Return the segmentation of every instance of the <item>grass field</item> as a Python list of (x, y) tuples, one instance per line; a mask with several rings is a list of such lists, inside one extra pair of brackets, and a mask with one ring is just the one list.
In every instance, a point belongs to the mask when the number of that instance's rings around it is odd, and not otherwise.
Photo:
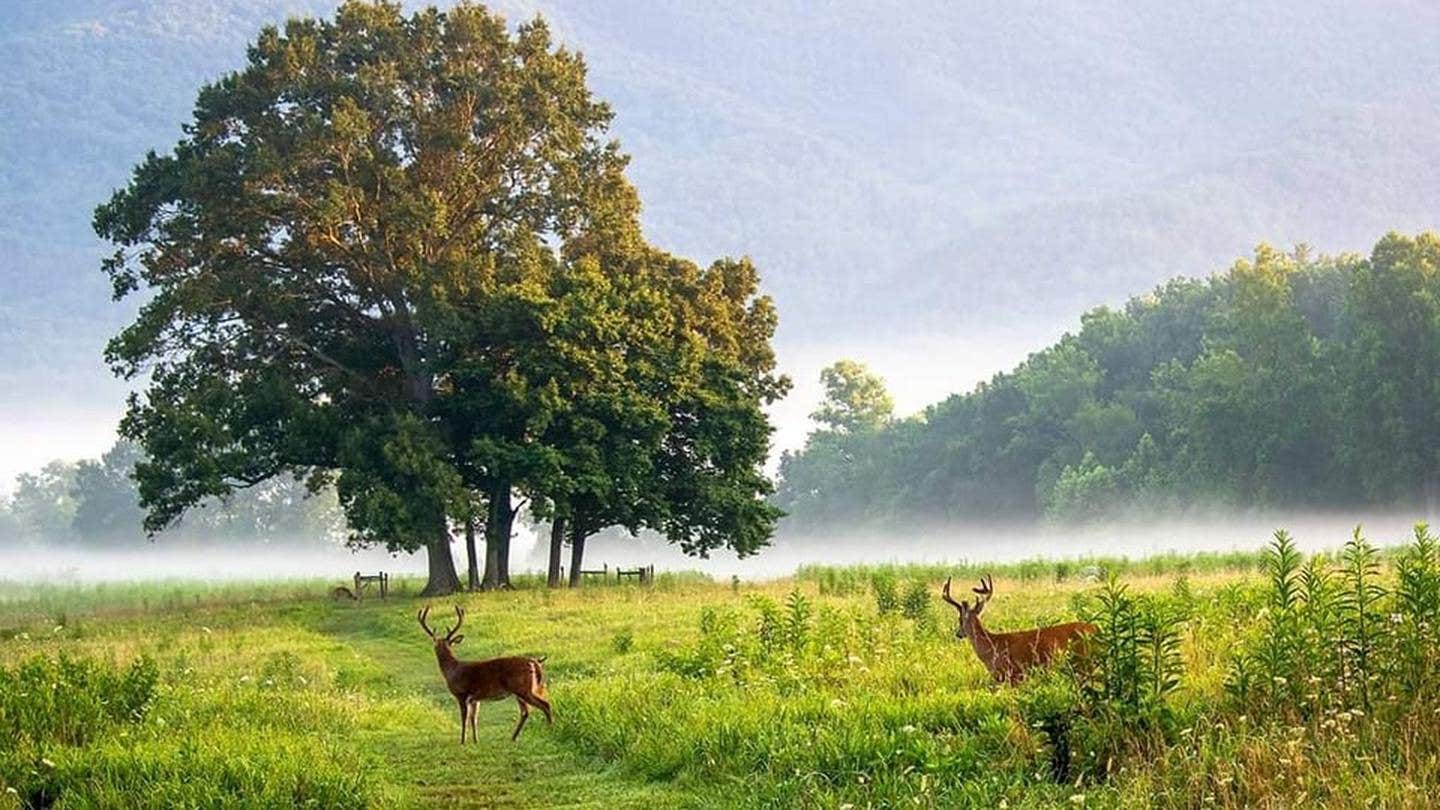
[(694, 575), (660, 576), (658, 583), (551, 592), (538, 587), (436, 600), (432, 624), (444, 624), (451, 603), (469, 609), (461, 655), (546, 654), (557, 723), (531, 722), (518, 742), (508, 740), (517, 715), (513, 700), (482, 706), (478, 744), (459, 746), (456, 711), (416, 617), (415, 582), (402, 582), (390, 601), (332, 602), (325, 581), (248, 585), (154, 584), (78, 587), (0, 586), (0, 807), (273, 807), (869, 807), (1426, 806), (1440, 784), (1433, 620), (1440, 609), (1440, 566), (1431, 543), (1418, 551), (1302, 563), (1281, 545), (1267, 553), (994, 566), (997, 594), (984, 615), (992, 631), (1087, 616), (1102, 623), (1104, 659), (1090, 674), (1044, 673), (1019, 687), (994, 687), (968, 645), (953, 638), (954, 615), (935, 596), (944, 574), (968, 583), (977, 570), (931, 566), (803, 569), (792, 578), (763, 584), (715, 583)]

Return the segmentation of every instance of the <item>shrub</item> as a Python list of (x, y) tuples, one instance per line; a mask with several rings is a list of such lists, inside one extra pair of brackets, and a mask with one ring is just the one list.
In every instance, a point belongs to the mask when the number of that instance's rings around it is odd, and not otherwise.
[(893, 574), (887, 571), (882, 571), (874, 575), (871, 580), (871, 586), (878, 612), (883, 615), (895, 612), (900, 607), (900, 601), (896, 579)]
[(900, 611), (904, 617), (915, 622), (918, 628), (925, 630), (931, 629), (934, 625), (931, 609), (933, 597), (929, 586), (926, 582), (919, 580), (911, 580), (907, 585), (901, 598)]

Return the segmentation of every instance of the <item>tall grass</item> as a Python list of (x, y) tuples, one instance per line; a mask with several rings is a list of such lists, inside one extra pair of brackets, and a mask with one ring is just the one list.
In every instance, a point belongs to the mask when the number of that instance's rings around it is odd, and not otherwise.
[[(979, 569), (930, 566), (812, 567), (790, 582), (718, 584), (678, 574), (647, 588), (633, 584), (551, 592), (525, 580), (516, 591), (457, 596), (472, 611), (470, 653), (547, 652), (557, 724), (530, 730), (505, 758), (489, 757), (489, 774), (534, 765), (525, 781), (559, 768), (559, 785), (580, 777), (694, 792), (701, 806), (806, 807), (1426, 807), (1440, 788), (1440, 542), (1422, 525), (1408, 546), (1379, 554), (1358, 531), (1333, 554), (1302, 555), (1284, 532), (1263, 553), (995, 565), (996, 593), (984, 617), (999, 632), (1084, 617), (1100, 626), (1091, 648), (1015, 686), (995, 686), (967, 642), (954, 639), (954, 614), (936, 598), (944, 577), (978, 577)], [(479, 759), (431, 757), (426, 740), (453, 742), (452, 716), (413, 618), (415, 602), (334, 604), (316, 582), (287, 597), (283, 589), (180, 591), (81, 591), (71, 603), (47, 594), (0, 608), (0, 805), (115, 806), (363, 806), (385, 803), (401, 769), (420, 802), (472, 790)], [(408, 767), (377, 771), (368, 765), (381, 757)], [(529, 756), (564, 749), (564, 761)]]
[(268, 686), (198, 681), (189, 673), (162, 673), (149, 658), (138, 658), (124, 667), (93, 659), (36, 655), (9, 667), (0, 667), (0, 806), (89, 808), (256, 807), (362, 807), (375, 803), (375, 788), (354, 755), (337, 746), (323, 729), (343, 719), (343, 709), (270, 678)]
[[(694, 638), (641, 650), (651, 666), (628, 668), (563, 687), (569, 717), (560, 730), (580, 747), (650, 779), (683, 779), (714, 787), (717, 804), (760, 806), (1262, 806), (1423, 806), (1440, 782), (1440, 651), (1440, 544), (1420, 525), (1411, 544), (1383, 559), (1358, 530), (1337, 556), (1303, 556), (1283, 531), (1263, 553), (1136, 561), (1101, 559), (1057, 565), (1037, 562), (986, 568), (1009, 580), (987, 619), (1007, 609), (1040, 620), (1060, 619), (1053, 607), (1020, 605), (1018, 591), (1070, 593), (1072, 611), (1100, 626), (1090, 651), (1012, 688), (991, 685), (972, 654), (929, 612), (937, 580), (978, 574), (979, 570), (910, 565), (804, 569), (784, 600), (752, 595), (741, 605), (703, 608)], [(1190, 575), (1241, 571), (1245, 578), (1197, 585)], [(1151, 591), (1134, 591), (1126, 576), (1146, 576)], [(1155, 590), (1156, 576), (1169, 576), (1169, 584)]]
[(823, 594), (846, 595), (863, 592), (875, 581), (886, 579), (892, 582), (911, 581), (938, 581), (952, 575), (959, 579), (977, 578), (986, 573), (1026, 583), (1043, 582), (1063, 583), (1068, 582), (1097, 583), (1110, 574), (1121, 576), (1166, 576), (1193, 573), (1248, 572), (1259, 571), (1264, 564), (1264, 553), (1252, 551), (1168, 553), (1138, 558), (1102, 556), (1090, 556), (1059, 560), (1039, 558), (1011, 563), (903, 563), (839, 566), (819, 564), (805, 565), (796, 569), (795, 580), (815, 583)]

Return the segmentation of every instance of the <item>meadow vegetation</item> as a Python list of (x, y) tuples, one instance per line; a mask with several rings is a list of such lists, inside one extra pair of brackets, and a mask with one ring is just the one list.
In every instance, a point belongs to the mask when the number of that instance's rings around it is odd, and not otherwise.
[(0, 802), (18, 806), (231, 806), (473, 806), (1138, 807), (1425, 806), (1440, 783), (1440, 653), (1440, 545), (1423, 525), (1405, 545), (1382, 554), (1358, 531), (1338, 552), (1304, 558), (1284, 531), (1261, 553), (1028, 562), (993, 566), (997, 592), (984, 617), (992, 631), (1084, 618), (1099, 625), (1095, 654), (1038, 673), (1018, 687), (995, 687), (935, 594), (943, 576), (979, 576), (975, 566), (806, 567), (785, 581), (716, 583), (695, 575), (661, 576), (653, 586), (615, 585), (557, 592), (518, 577), (516, 591), (456, 597), (471, 613), (461, 657), (544, 653), (558, 720), (508, 743), (515, 708), (508, 702), (482, 709), (479, 745), (456, 745), (453, 709), (414, 615), (413, 581), (389, 602), (331, 603), (320, 582), (269, 585), (177, 599), (174, 585), (77, 592), (66, 611), (62, 591), (39, 589), (0, 601)]

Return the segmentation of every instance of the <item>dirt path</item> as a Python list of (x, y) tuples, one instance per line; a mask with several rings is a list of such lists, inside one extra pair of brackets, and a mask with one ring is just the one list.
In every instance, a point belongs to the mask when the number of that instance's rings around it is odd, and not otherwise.
[[(573, 753), (536, 712), (518, 741), (509, 740), (518, 716), (513, 700), (482, 705), (477, 720), (479, 743), (460, 746), (458, 713), (452, 697), (445, 689), (429, 646), (410, 617), (408, 625), (398, 624), (397, 614), (410, 612), (405, 601), (326, 613), (315, 629), (344, 643), (389, 674), (392, 686), (403, 693), (422, 695), (433, 708), (429, 720), (415, 729), (385, 725), (357, 732), (361, 743), (385, 764), (387, 780), (399, 786), (401, 805), (420, 807), (520, 808), (535, 807), (660, 809), (693, 805), (693, 797), (668, 785), (638, 781), (585, 756)], [(486, 648), (483, 628), (467, 628), (468, 648), (477, 655)], [(564, 722), (564, 706), (556, 705), (557, 724)]]

